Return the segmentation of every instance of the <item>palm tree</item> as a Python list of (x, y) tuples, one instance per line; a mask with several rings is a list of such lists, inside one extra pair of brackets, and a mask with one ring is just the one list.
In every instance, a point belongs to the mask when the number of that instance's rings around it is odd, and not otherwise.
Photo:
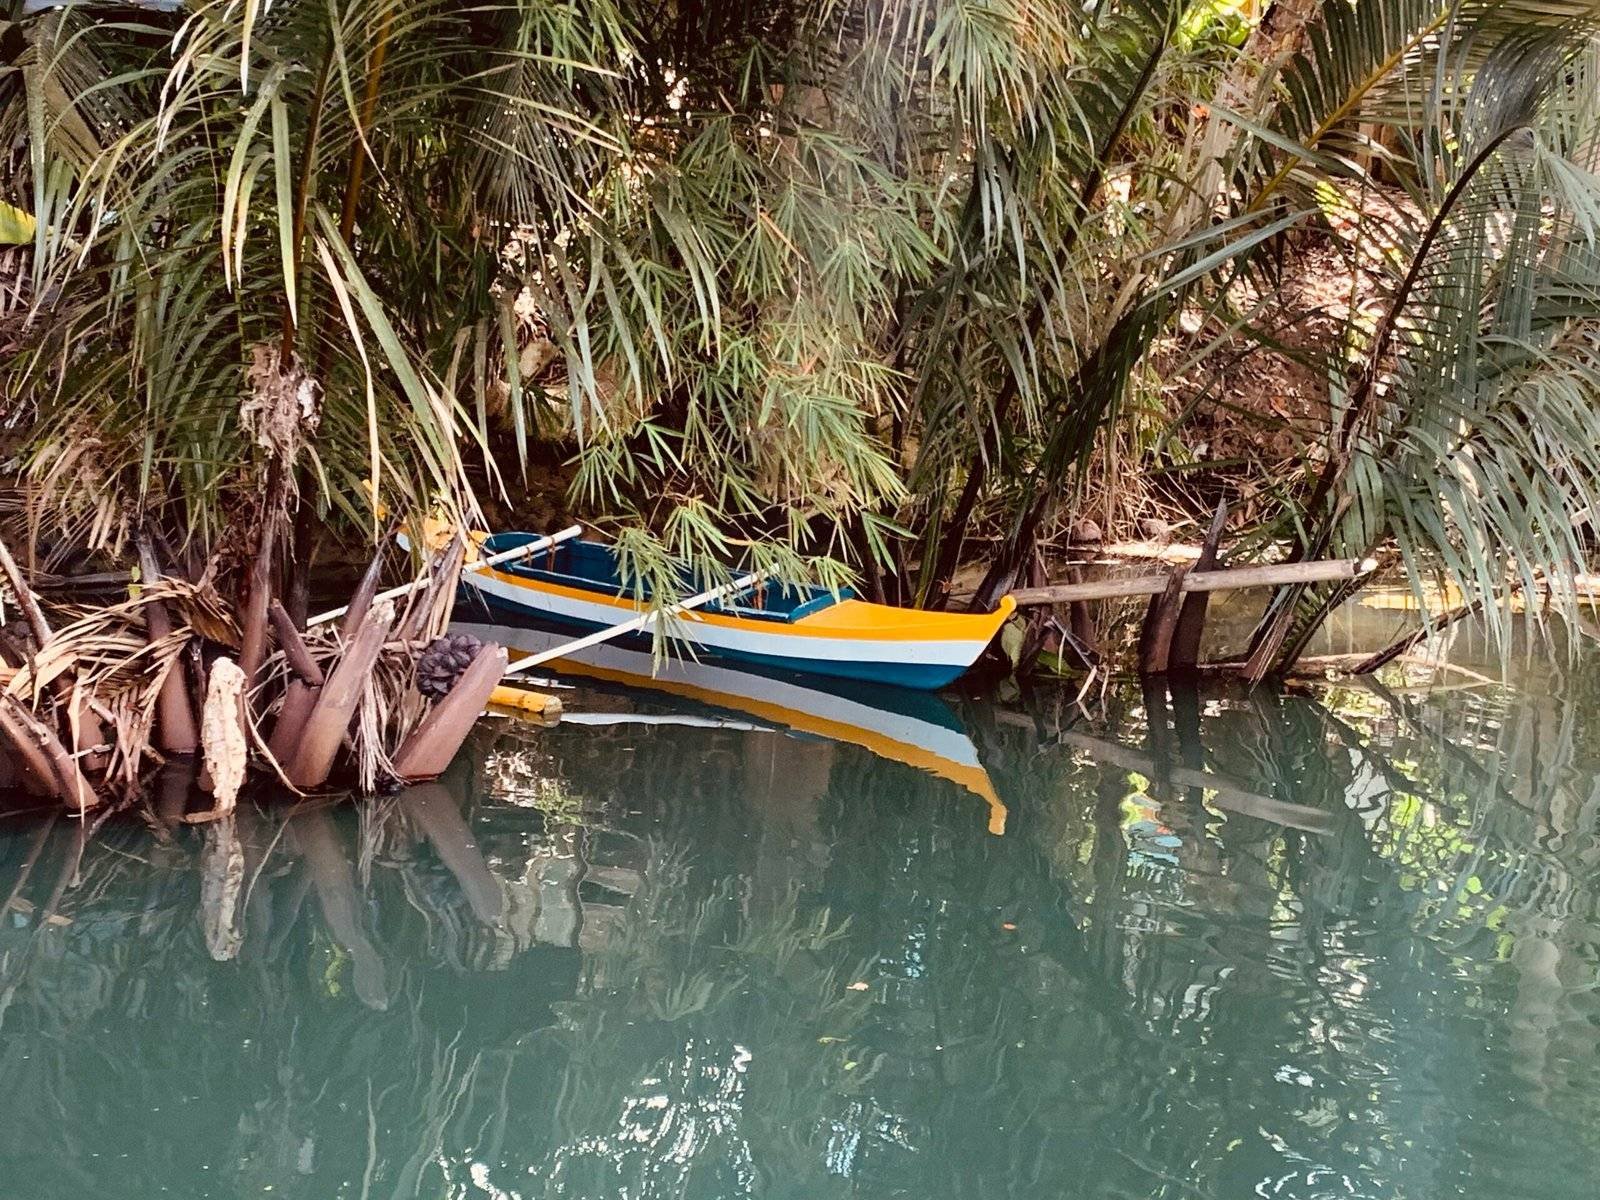
[[(1286, 117), (1284, 129), (1302, 149), (1272, 162), (1263, 188), (1301, 196), (1325, 215), (1344, 218), (1360, 268), (1377, 278), (1382, 304), (1369, 326), (1354, 319), (1323, 361), (1331, 392), (1319, 465), (1307, 471), (1307, 486), (1293, 511), (1295, 554), (1366, 554), (1391, 538), (1419, 596), (1433, 579), (1487, 608), (1495, 637), (1507, 630), (1499, 602), (1513, 590), (1548, 591), (1558, 613), (1572, 617), (1585, 550), (1582, 526), (1596, 499), (1600, 405), (1593, 346), (1600, 312), (1596, 227), (1597, 45), (1582, 18), (1596, 15), (1593, 5), (1567, 5), (1572, 21), (1540, 24), (1515, 6), (1416, 6), (1367, 52), (1367, 67), (1338, 76), (1312, 66), (1359, 42), (1359, 31), (1331, 20), (1310, 30), (1311, 43), (1289, 68), (1288, 93), (1332, 102), (1386, 131), (1380, 153), (1364, 153), (1357, 129), (1332, 118)], [(1277, 598), (1252, 647), (1251, 674), (1294, 661), (1322, 620), (1349, 591), (1339, 588), (1307, 596), (1289, 592)], [(1424, 61), (1407, 71), (1390, 66), (1410, 54)], [(1393, 201), (1363, 206), (1381, 187)]]
[[(34, 503), (78, 541), (114, 549), (138, 526), (222, 557), (234, 577), (301, 579), (320, 533), (378, 535), (377, 513), (445, 505), (468, 520), (484, 490), (520, 489), (536, 441), (571, 455), (573, 499), (616, 534), (628, 570), (666, 583), (677, 563), (742, 557), (840, 584), (854, 562), (873, 590), (939, 604), (980, 520), (1000, 535), (982, 598), (1003, 590), (1087, 484), (1129, 464), (1117, 441), (1126, 412), (1161, 402), (1150, 350), (1186, 311), (1249, 334), (1238, 285), (1270, 298), (1272, 258), (1290, 232), (1354, 224), (1353, 250), (1390, 302), (1376, 329), (1354, 318), (1322, 364), (1332, 384), (1323, 432), (1305, 449), (1330, 465), (1283, 483), (1299, 553), (1363, 551), (1394, 535), (1416, 579), (1437, 564), (1481, 595), (1499, 586), (1495, 557), (1566, 578), (1581, 547), (1567, 517), (1590, 503), (1592, 250), (1590, 0), (1282, 0), (1265, 8), (1219, 1), (799, 0), (757, 8), (616, 0), (192, 1), (181, 4), (10, 5), (0, 89), (6, 203), (33, 219), (18, 349), (0, 368), (8, 426), (27, 429), (23, 460)], [(1297, 645), (1329, 596), (1268, 623), (1258, 660)], [(1397, 198), (1375, 216), (1373, 191)]]

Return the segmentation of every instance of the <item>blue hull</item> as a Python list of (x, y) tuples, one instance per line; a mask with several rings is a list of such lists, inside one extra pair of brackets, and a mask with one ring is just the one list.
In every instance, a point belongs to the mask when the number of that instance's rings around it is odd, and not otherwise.
[[(772, 656), (740, 651), (696, 647), (696, 655), (707, 659), (748, 663), (796, 674), (854, 680), (922, 691), (937, 690), (953, 682), (965, 672), (965, 668), (948, 665), (911, 662), (854, 662)], [(458, 597), (458, 609), (470, 614), (474, 609), (536, 618), (539, 624), (582, 633), (593, 632), (608, 626), (556, 616), (543, 608), (497, 597), (463, 586)], [(617, 645), (649, 647), (653, 639), (648, 633), (618, 637)]]

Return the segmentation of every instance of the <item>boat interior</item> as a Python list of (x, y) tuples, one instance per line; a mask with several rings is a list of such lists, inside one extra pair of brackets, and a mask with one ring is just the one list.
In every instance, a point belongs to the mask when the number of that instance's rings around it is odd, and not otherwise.
[[(528, 580), (633, 599), (641, 598), (638, 590), (624, 585), (615, 549), (607, 544), (573, 539), (524, 559), (502, 564), (497, 570)], [(855, 596), (849, 588), (834, 592), (824, 588), (767, 581), (718, 603), (706, 605), (703, 610), (749, 619), (793, 623)], [(541, 535), (527, 532), (511, 532), (492, 535), (481, 546), (485, 557), (504, 552), (537, 539)], [(715, 584), (684, 574), (680, 590), (685, 595), (701, 591)]]

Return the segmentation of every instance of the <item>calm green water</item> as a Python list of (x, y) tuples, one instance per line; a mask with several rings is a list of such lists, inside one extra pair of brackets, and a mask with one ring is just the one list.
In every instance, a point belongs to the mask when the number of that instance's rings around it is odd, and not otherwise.
[[(1403, 697), (1349, 689), (1327, 698), (1123, 697), (1102, 717), (1069, 725), (1063, 700), (909, 708), (864, 737), (854, 709), (827, 710), (804, 735), (778, 730), (780, 709), (620, 691), (568, 693), (570, 707), (629, 719), (548, 730), (487, 722), (445, 781), (380, 801), (297, 812), (246, 805), (230, 828), (111, 822), (85, 845), (72, 826), (12, 814), (0, 825), (0, 1099), (0, 1197), (853, 1197), (1580, 1198), (1600, 1195), (1600, 688), (1582, 680), (1522, 696), (1482, 689)], [(975, 750), (1003, 812), (959, 759), (963, 742)], [(916, 758), (881, 727), (937, 748)]]

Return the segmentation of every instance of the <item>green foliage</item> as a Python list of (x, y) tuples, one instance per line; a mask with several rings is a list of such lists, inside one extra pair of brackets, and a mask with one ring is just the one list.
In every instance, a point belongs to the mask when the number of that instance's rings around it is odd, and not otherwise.
[[(1549, 589), (1555, 611), (1573, 617), (1578, 601), (1572, 581), (1585, 559), (1577, 518), (1600, 498), (1600, 397), (1593, 344), (1600, 320), (1599, 181), (1587, 167), (1600, 134), (1594, 44), (1570, 31), (1522, 31), (1411, 84), (1411, 105), (1430, 119), (1400, 130), (1381, 165), (1404, 186), (1404, 200), (1376, 209), (1355, 204), (1359, 192), (1373, 188), (1372, 168), (1343, 155), (1330, 158), (1317, 183), (1353, 223), (1352, 239), (1366, 268), (1386, 278), (1387, 307), (1373, 327), (1353, 321), (1326, 366), (1336, 386), (1329, 412), (1328, 460), (1302, 514), (1307, 550), (1362, 555), (1392, 537), (1420, 597), (1437, 577), (1470, 596), (1498, 599), (1512, 588)], [(1306, 597), (1283, 657), (1297, 653), (1326, 607), (1323, 596)], [(1492, 604), (1489, 628), (1502, 641), (1507, 633), (1504, 611)], [(1305, 56), (1290, 69), (1298, 78), (1311, 72)], [(1397, 80), (1389, 104), (1405, 89)]]
[(147, 517), (210, 542), (257, 503), (269, 453), (239, 422), (247, 368), (264, 342), (291, 353), (321, 387), (321, 410), (296, 482), (329, 523), (376, 532), (364, 484), (392, 511), (445, 503), (470, 520), (484, 487), (516, 494), (536, 461), (572, 456), (572, 501), (618, 534), (630, 570), (664, 583), (683, 563), (748, 559), (835, 584), (875, 557), (898, 595), (938, 602), (975, 523), (1001, 533), (997, 588), (1102, 464), (1112, 475), (1131, 389), (1158, 403), (1153, 353), (1183, 313), (1245, 328), (1272, 303), (1276, 257), (1288, 233), (1331, 223), (1393, 306), (1381, 320), (1357, 312), (1319, 365), (1333, 383), (1322, 427), (1305, 446), (1330, 465), (1280, 487), (1305, 550), (1397, 540), (1415, 578), (1437, 569), (1479, 594), (1499, 588), (1509, 559), (1522, 575), (1571, 576), (1581, 550), (1568, 517), (1591, 501), (1596, 457), (1593, 330), (1600, 203), (1593, 175), (1595, 69), (1579, 0), (1379, 0), (1274, 6), (1262, 25), (1234, 2), (931, 0), (889, 7), (832, 0), (710, 7), (609, 0), (284, 0), (271, 6), (194, 0), (172, 14), (81, 5), (24, 16), (4, 30), (0, 142), (11, 150), (5, 201), (34, 215), (26, 337), (0, 374), (8, 424), (30, 428), (24, 464), (44, 497), (107, 541)]

